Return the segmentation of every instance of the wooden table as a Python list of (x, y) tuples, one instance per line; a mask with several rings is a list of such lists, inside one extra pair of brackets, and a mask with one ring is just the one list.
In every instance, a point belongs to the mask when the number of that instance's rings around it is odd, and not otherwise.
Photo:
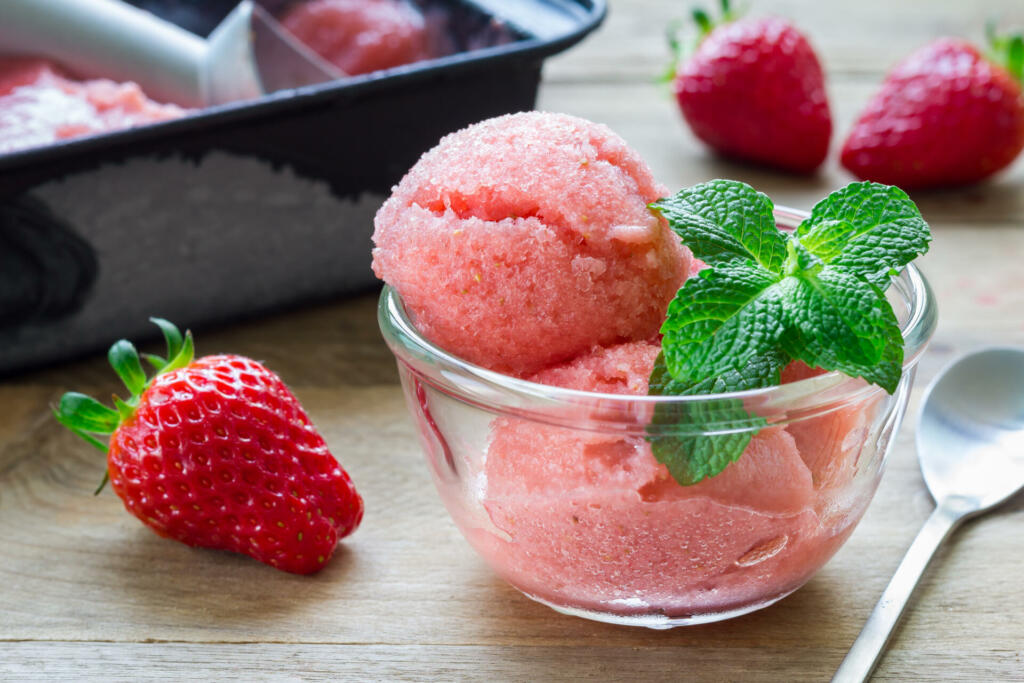
[[(932, 505), (917, 469), (910, 422), (902, 429), (876, 500), (847, 545), (805, 588), (772, 608), (729, 622), (663, 632), (618, 627), (565, 617), (530, 601), (493, 576), (462, 540), (434, 493), (405, 413), (393, 363), (377, 332), (372, 295), (202, 334), (201, 352), (232, 351), (263, 359), (290, 383), (367, 500), (366, 521), (323, 572), (309, 579), (280, 573), (242, 557), (193, 549), (160, 539), (125, 513), (115, 494), (90, 495), (104, 468), (100, 456), (54, 424), (48, 408), (69, 387), (103, 396), (118, 389), (102, 357), (0, 382), (0, 678), (134, 680), (156, 678), (251, 680), (255, 677), (373, 680), (826, 680), (836, 667)], [(716, 160), (691, 139), (667, 94), (649, 82), (665, 63), (660, 28), (685, 5), (652, 0), (617, 1), (604, 28), (578, 49), (549, 63), (539, 105), (610, 124), (647, 158), (658, 177), (673, 188), (718, 176), (746, 180), (783, 204), (804, 208), (849, 178), (832, 159), (817, 178), (792, 178)], [(1024, 597), (1019, 570), (1024, 558), (1024, 501), (1020, 497), (989, 517), (967, 525), (939, 555), (877, 675), (879, 680), (1024, 680)], [(916, 196), (937, 237), (922, 265), (940, 301), (941, 324), (920, 372), (910, 416), (927, 381), (956, 353), (984, 343), (1024, 343), (1024, 162), (982, 187)], [(761, 0), (754, 9), (794, 17), (813, 37), (824, 59), (840, 137), (889, 64), (932, 36), (963, 33), (979, 39), (984, 18), (999, 14), (1024, 26), (1024, 7), (1016, 0), (970, 3), (953, 0), (807, 2)]]

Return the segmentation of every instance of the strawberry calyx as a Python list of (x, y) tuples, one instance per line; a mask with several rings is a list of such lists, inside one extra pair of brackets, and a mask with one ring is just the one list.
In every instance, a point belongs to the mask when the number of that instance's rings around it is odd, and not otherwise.
[[(104, 453), (108, 451), (109, 444), (96, 437), (110, 435), (122, 424), (133, 416), (143, 394), (155, 377), (189, 365), (194, 358), (194, 344), (191, 332), (187, 331), (184, 336), (174, 324), (161, 318), (149, 318), (162, 330), (167, 346), (166, 357), (149, 354), (140, 355), (132, 343), (127, 340), (120, 340), (114, 343), (108, 352), (109, 362), (130, 393), (127, 399), (113, 396), (114, 409), (87, 395), (77, 392), (67, 392), (61, 398), (58, 405), (53, 411), (57, 421), (88, 443)], [(154, 369), (153, 377), (147, 377), (141, 361), (143, 357)], [(109, 479), (106, 470), (103, 479), (94, 494), (99, 494)]]
[(733, 21), (743, 13), (732, 6), (731, 0), (719, 0), (720, 17), (716, 20), (702, 7), (694, 7), (691, 12), (691, 18), (697, 28), (696, 35), (683, 37), (683, 28), (688, 23), (684, 20), (676, 20), (670, 23), (666, 30), (667, 40), (672, 56), (672, 61), (661, 81), (668, 82), (675, 78), (678, 65), (684, 62), (694, 53), (701, 43), (715, 28)]
[(999, 34), (995, 22), (987, 23), (986, 32), (989, 45), (988, 56), (989, 60), (1001, 66), (1019, 83), (1024, 84), (1024, 33)]

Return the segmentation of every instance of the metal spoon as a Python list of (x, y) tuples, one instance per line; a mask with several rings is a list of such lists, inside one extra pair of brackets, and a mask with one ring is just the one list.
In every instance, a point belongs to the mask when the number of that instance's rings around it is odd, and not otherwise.
[(918, 534), (854, 644), (835, 674), (833, 682), (865, 681), (875, 668), (914, 589), (938, 547), (966, 519), (983, 513), (1004, 502), (1024, 487), (1024, 349), (1003, 347), (982, 350), (962, 357), (943, 370), (926, 391), (917, 431), (917, 451), (924, 479), (938, 505)]

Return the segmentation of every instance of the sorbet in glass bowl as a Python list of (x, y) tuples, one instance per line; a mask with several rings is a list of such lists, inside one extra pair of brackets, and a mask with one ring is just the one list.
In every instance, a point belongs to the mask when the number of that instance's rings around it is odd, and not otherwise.
[[(766, 606), (799, 588), (836, 552), (862, 516), (877, 486), (894, 433), (902, 419), (916, 364), (935, 326), (935, 310), (926, 282), (912, 265), (889, 282), (891, 267), (863, 288), (875, 299), (869, 314), (883, 316), (882, 283), (895, 315), (884, 341), (897, 352), (902, 331), (903, 367), (891, 362), (888, 388), (791, 361), (781, 372), (781, 385), (725, 394), (649, 395), (649, 380), (663, 346), (659, 333), (669, 304), (688, 278), (703, 267), (651, 203), (667, 195), (638, 155), (606, 127), (563, 115), (526, 113), (489, 120), (448, 136), (414, 166), (376, 216), (374, 267), (385, 286), (379, 310), (380, 327), (397, 360), (402, 384), (441, 498), (466, 539), (493, 569), (525, 594), (562, 612), (608, 621), (659, 628), (719, 620)], [(714, 471), (684, 482), (651, 445), (692, 442), (739, 443)], [(767, 208), (768, 198), (734, 182), (735, 194), (694, 198), (727, 223), (740, 194)], [(807, 214), (775, 208), (776, 227), (792, 231)], [(776, 238), (768, 207), (754, 227), (765, 244)], [(804, 243), (782, 239), (798, 257)], [(803, 257), (789, 268), (820, 267)], [(715, 250), (691, 241), (699, 256)], [(921, 220), (914, 206), (902, 205), (912, 219)], [(826, 221), (829, 230), (843, 229), (843, 221)], [(879, 208), (875, 200), (848, 206)]]
[[(647, 396), (647, 380), (660, 346), (653, 340), (607, 346), (522, 380), (467, 363), (428, 341), (416, 328), (395, 291), (386, 286), (381, 298), (378, 321), (397, 360), (403, 388), (440, 496), (464, 537), (496, 572), (525, 594), (558, 610), (599, 620), (659, 628), (721, 620), (769, 605), (801, 587), (841, 546), (862, 516), (875, 491), (906, 405), (916, 365), (935, 327), (935, 310), (926, 281), (912, 265), (895, 280), (889, 292), (905, 339), (904, 373), (895, 394), (838, 373), (821, 373), (795, 362), (785, 369), (781, 386), (717, 396), (681, 397)], [(743, 455), (719, 475), (690, 486), (680, 486), (650, 452), (651, 417), (658, 402), (715, 401), (740, 398), (752, 417), (746, 429), (755, 434)], [(780, 226), (791, 227), (799, 213), (777, 210)], [(685, 433), (687, 424), (662, 427)]]

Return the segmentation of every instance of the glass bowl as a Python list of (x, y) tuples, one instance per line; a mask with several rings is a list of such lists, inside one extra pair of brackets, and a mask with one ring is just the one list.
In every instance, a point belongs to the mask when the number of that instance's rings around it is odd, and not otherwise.
[[(385, 340), (395, 355), (405, 396), (440, 497), (467, 541), (498, 574), (529, 597), (559, 611), (606, 622), (661, 628), (718, 621), (768, 606), (799, 588), (836, 552), (858, 523), (877, 488), (891, 444), (904, 414), (916, 366), (935, 328), (936, 310), (928, 284), (917, 269), (909, 265), (886, 292), (898, 316), (905, 342), (904, 374), (894, 394), (835, 372), (804, 378), (776, 387), (711, 396), (673, 397), (592, 393), (528, 382), (472, 365), (435, 346), (418, 332), (395, 291), (386, 286), (380, 298), (379, 321)], [(743, 456), (719, 475), (692, 486), (679, 486), (651, 454), (649, 438), (696, 433), (695, 425), (651, 423), (656, 408), (708, 407), (740, 400), (750, 420), (701, 424), (703, 434), (750, 432), (753, 436)], [(793, 229), (807, 214), (778, 207), (775, 214), (780, 229)]]

